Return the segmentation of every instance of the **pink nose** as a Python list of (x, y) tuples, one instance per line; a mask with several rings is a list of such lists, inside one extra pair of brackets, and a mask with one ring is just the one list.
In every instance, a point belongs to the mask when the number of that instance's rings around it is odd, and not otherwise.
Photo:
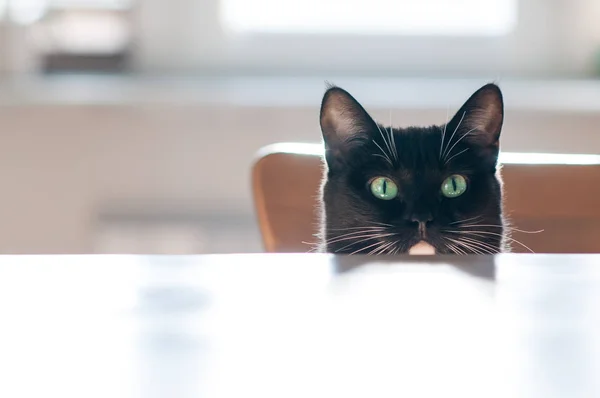
[(421, 241), (409, 249), (408, 253), (411, 255), (434, 255), (435, 253), (435, 248), (431, 245), (425, 241)]

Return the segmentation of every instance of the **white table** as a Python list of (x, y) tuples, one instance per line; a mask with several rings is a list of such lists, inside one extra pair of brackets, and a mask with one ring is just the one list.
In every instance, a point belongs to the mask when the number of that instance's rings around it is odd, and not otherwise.
[(181, 257), (99, 256), (0, 257), (0, 397), (120, 398), (125, 397), (463, 397), (600, 397), (600, 256), (505, 255), (493, 257), (394, 258), (305, 254), (297, 255), (236, 255)]

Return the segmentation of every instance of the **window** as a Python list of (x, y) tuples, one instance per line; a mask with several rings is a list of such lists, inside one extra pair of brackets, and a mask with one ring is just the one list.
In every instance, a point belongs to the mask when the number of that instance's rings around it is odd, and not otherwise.
[(370, 34), (429, 35), (465, 35), (486, 36), (503, 35), (508, 33), (515, 27), (517, 9), (516, 0), (355, 0), (299, 0), (291, 1), (269, 0), (221, 0), (221, 17), (225, 27), (235, 32), (246, 33), (251, 32), (285, 33)]
[(539, 77), (584, 75), (591, 70), (590, 57), (597, 47), (597, 0), (575, 0), (567, 2), (553, 2), (541, 0), (247, 0), (205, 0), (205, 15), (211, 15), (203, 23), (213, 17), (220, 21), (220, 27), (202, 32), (204, 38), (215, 38), (215, 45), (206, 44), (194, 56), (186, 55), (190, 62), (210, 53), (212, 66), (220, 71), (273, 73), (292, 74), (316, 74), (330, 78), (341, 75), (361, 75), (390, 76), (396, 75), (441, 76), (455, 75), (493, 79), (506, 76)]
[[(332, 77), (339, 74), (388, 76), (399, 75), (444, 75), (459, 74), (472, 76), (476, 74), (492, 78), (523, 70), (532, 63), (541, 68), (548, 68), (546, 53), (552, 36), (541, 33), (547, 24), (545, 10), (550, 7), (544, 1), (507, 0), (288, 0), (206, 0), (218, 3), (216, 16), (220, 22), (220, 33), (206, 32), (205, 37), (219, 37), (218, 56), (228, 65), (219, 65), (220, 71), (234, 65), (237, 70), (273, 73), (316, 74)], [(527, 25), (519, 23), (523, 18), (527, 21)]]
[[(165, 0), (0, 0), (0, 12), (22, 25), (27, 25), (38, 19), (54, 33), (37, 35), (60, 54), (48, 69), (62, 69), (71, 54), (88, 52), (85, 62), (94, 67), (107, 61), (105, 70), (123, 70), (123, 64), (131, 65), (132, 71), (193, 74), (197, 73), (292, 75), (317, 75), (333, 79), (340, 75), (400, 76), (442, 76), (455, 75), (493, 79), (509, 76), (531, 77), (582, 76), (591, 74), (593, 56), (598, 52), (598, 0), (549, 1), (541, 0)], [(77, 61), (68, 60), (69, 64), (83, 65), (84, 57)]]

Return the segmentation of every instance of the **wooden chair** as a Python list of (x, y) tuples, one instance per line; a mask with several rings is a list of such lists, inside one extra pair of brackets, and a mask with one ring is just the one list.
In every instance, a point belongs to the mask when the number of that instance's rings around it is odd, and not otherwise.
[[(537, 253), (600, 253), (600, 155), (583, 155), (501, 153), (502, 173), (505, 191), (505, 211), (514, 227), (527, 231), (545, 230), (537, 234), (514, 233), (514, 237)], [(308, 243), (315, 242), (318, 222), (316, 206), (322, 175), (322, 146), (317, 144), (304, 144), (284, 143), (270, 146), (262, 149), (253, 168), (253, 192), (259, 224), (267, 252), (307, 252), (311, 248)], [(523, 247), (513, 244), (513, 252), (528, 252)]]

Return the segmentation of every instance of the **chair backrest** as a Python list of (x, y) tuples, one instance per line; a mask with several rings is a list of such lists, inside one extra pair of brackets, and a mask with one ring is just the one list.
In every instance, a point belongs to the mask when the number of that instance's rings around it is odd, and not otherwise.
[[(537, 253), (600, 253), (600, 156), (583, 155), (501, 153), (505, 198), (505, 212), (513, 227), (528, 231), (544, 230), (540, 233), (530, 234), (515, 232), (512, 236)], [(317, 144), (300, 144), (287, 143), (268, 146), (261, 151), (253, 169), (253, 191), (258, 219), (266, 250), (270, 252), (307, 252), (316, 240), (314, 236), (318, 231), (317, 199), (322, 177), (322, 146)], [(528, 252), (523, 246), (512, 244), (513, 252)]]

